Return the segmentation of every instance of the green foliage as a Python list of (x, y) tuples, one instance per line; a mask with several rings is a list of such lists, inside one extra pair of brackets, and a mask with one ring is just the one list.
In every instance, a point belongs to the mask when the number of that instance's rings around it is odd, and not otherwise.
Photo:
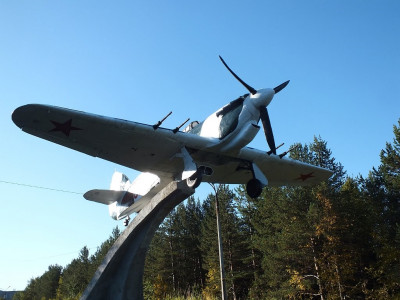
[(257, 276), (253, 286), (263, 297), (292, 298), (303, 298), (317, 295), (322, 298), (333, 298), (364, 297), (363, 286), (366, 279), (365, 269), (370, 259), (373, 222), (371, 214), (371, 203), (364, 199), (356, 181), (350, 178), (345, 179), (345, 173), (340, 163), (336, 163), (326, 143), (315, 137), (313, 144), (304, 146), (298, 145), (291, 154), (294, 158), (328, 168), (335, 173), (329, 180), (314, 187), (302, 187), (266, 188), (261, 199), (253, 200), (253, 224), (256, 232), (252, 243), (262, 254), (262, 270)]
[(90, 262), (89, 259), (89, 251), (86, 246), (81, 249), (79, 257), (77, 259), (73, 259), (71, 263), (66, 266), (63, 271), (62, 279), (62, 283), (59, 287), (61, 297), (68, 298), (74, 298), (78, 295), (83, 292), (90, 280), (89, 275)]
[(394, 138), (392, 143), (386, 143), (386, 147), (381, 152), (380, 156), (381, 164), (377, 169), (374, 168), (366, 179), (362, 178), (360, 180), (364, 197), (372, 203), (372, 212), (374, 219), (372, 234), (372, 246), (374, 250), (372, 259), (367, 269), (369, 277), (365, 285), (365, 292), (370, 299), (384, 299), (400, 297), (400, 226), (399, 222), (400, 218), (400, 118), (397, 126), (393, 126)]
[[(233, 298), (241, 298), (248, 294), (249, 280), (249, 269), (243, 258), (248, 255), (249, 243), (247, 232), (239, 215), (236, 203), (236, 195), (225, 185), (220, 185), (217, 192), (219, 205), (219, 214), (222, 237), (222, 243), (224, 258), (225, 282), (228, 295)], [(219, 262), (216, 226), (215, 199), (215, 195), (209, 195), (203, 204), (203, 207), (205, 216), (202, 225), (202, 242), (201, 246), (205, 267), (209, 270), (206, 282), (206, 286), (210, 291), (215, 290), (213, 297), (221, 295), (220, 288), (220, 276), (216, 276), (215, 270), (219, 270)]]
[(153, 238), (146, 259), (144, 279), (146, 288), (144, 292), (146, 298), (153, 299), (153, 296), (164, 292), (170, 295), (184, 295), (188, 296), (193, 295), (199, 292), (205, 279), (205, 273), (203, 269), (203, 262), (200, 246), (200, 231), (203, 214), (201, 206), (199, 201), (195, 201), (193, 197), (190, 197), (185, 204), (180, 205), (166, 218)]
[(90, 280), (93, 276), (95, 272), (100, 265), (109, 250), (120, 235), (122, 233), (121, 232), (117, 225), (113, 230), (109, 238), (98, 247), (96, 251), (90, 258), (90, 263), (88, 273), (88, 277)]
[(45, 273), (41, 276), (36, 278), (32, 278), (29, 282), (24, 292), (19, 292), (14, 295), (13, 299), (19, 299), (23, 300), (28, 299), (36, 300), (47, 299), (54, 299), (56, 295), (56, 291), (58, 287), (58, 283), (62, 272), (62, 267), (57, 265), (51, 265)]
[(93, 275), (98, 266), (113, 243), (118, 237), (120, 233), (118, 227), (116, 227), (107, 241), (102, 244), (98, 249), (95, 254), (89, 257), (89, 250), (85, 245), (80, 251), (78, 258), (74, 259), (64, 268), (57, 265), (51, 265), (45, 273), (41, 276), (30, 280), (26, 288), (23, 292), (19, 292), (14, 295), (13, 299), (18, 300), (67, 300), (78, 299), (83, 292)]

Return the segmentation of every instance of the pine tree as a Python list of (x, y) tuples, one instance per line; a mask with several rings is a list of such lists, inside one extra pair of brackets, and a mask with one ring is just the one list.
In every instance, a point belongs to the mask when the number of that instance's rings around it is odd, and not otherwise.
[[(312, 293), (317, 294), (319, 290), (311, 289), (311, 285), (315, 285), (319, 277), (318, 272), (314, 270), (313, 252), (311, 246), (311, 235), (312, 229), (309, 225), (309, 220), (314, 212), (313, 206), (309, 204), (310, 200), (305, 193), (299, 197), (297, 201), (291, 201), (289, 194), (290, 190), (267, 187), (261, 196), (254, 203), (257, 208), (252, 222), (255, 229), (254, 245), (262, 254), (262, 272), (256, 276), (256, 279), (253, 285), (253, 290), (258, 292), (258, 298), (274, 297), (278, 298), (291, 297), (295, 297), (302, 293)], [(299, 281), (300, 277), (305, 279)]]
[(18, 294), (13, 296), (16, 298), (23, 299), (42, 300), (53, 299), (55, 298), (59, 280), (61, 275), (62, 267), (58, 265), (50, 265), (47, 271), (40, 276), (35, 278), (32, 278), (29, 282), (24, 292)]
[[(245, 232), (242, 228), (237, 209), (234, 204), (235, 196), (233, 192), (225, 185), (221, 185), (218, 190), (218, 194), (220, 210), (220, 218), (224, 258), (224, 264), (226, 275), (225, 281), (228, 294), (234, 299), (238, 299), (247, 295), (249, 287), (248, 282), (250, 281), (248, 272), (246, 271), (246, 267), (242, 260), (249, 246), (246, 243)], [(202, 240), (201, 245), (205, 267), (208, 271), (206, 283), (206, 290), (213, 292), (215, 294), (209, 296), (218, 296), (221, 294), (220, 289), (215, 290), (215, 287), (220, 285), (220, 277), (215, 276), (215, 270), (219, 270), (218, 250), (216, 224), (215, 207), (215, 195), (209, 195), (203, 204), (205, 216), (202, 226)]]
[(386, 147), (381, 151), (380, 155), (381, 165), (376, 169), (374, 168), (366, 179), (362, 178), (361, 181), (365, 197), (373, 204), (375, 220), (373, 236), (374, 250), (373, 256), (374, 260), (368, 269), (370, 277), (365, 286), (366, 293), (370, 297), (378, 299), (383, 299), (400, 297), (400, 228), (399, 224), (400, 216), (400, 118), (397, 126), (393, 126), (394, 138), (392, 143), (386, 143)]
[(245, 185), (241, 185), (235, 189), (236, 195), (236, 199), (241, 222), (241, 227), (247, 247), (244, 251), (242, 259), (247, 273), (246, 277), (248, 281), (246, 283), (248, 291), (248, 296), (251, 298), (260, 298), (260, 293), (253, 284), (257, 277), (261, 271), (261, 263), (262, 255), (260, 251), (255, 247), (254, 242), (256, 231), (254, 227), (253, 220), (254, 217), (257, 213), (257, 208), (255, 203), (257, 199), (250, 198), (247, 194)]
[(180, 267), (182, 271), (182, 284), (186, 295), (190, 295), (200, 293), (200, 292), (205, 280), (205, 274), (203, 267), (202, 255), (200, 246), (201, 224), (203, 218), (203, 214), (200, 203), (199, 201), (195, 201), (194, 197), (189, 197), (184, 207), (180, 211), (179, 215), (182, 219), (181, 225), (182, 227), (182, 232), (180, 238), (181, 250), (184, 254), (182, 258)]
[(23, 295), (23, 299), (30, 299), (34, 300), (39, 299), (38, 291), (37, 290), (38, 282), (38, 278), (33, 278), (29, 280), (27, 287), (26, 287)]
[(40, 299), (54, 299), (56, 296), (56, 292), (58, 287), (58, 283), (61, 276), (62, 268), (61, 266), (57, 265), (52, 265), (50, 266), (49, 266), (47, 271), (40, 277), (39, 296)]
[[(165, 231), (165, 227), (161, 226), (156, 232), (152, 240), (148, 251), (146, 257), (144, 273), (144, 295), (145, 299), (154, 299), (158, 295), (163, 295), (167, 293), (172, 293), (172, 285), (169, 280), (171, 272), (170, 269), (170, 256), (168, 253), (168, 243), (166, 237)], [(166, 288), (164, 288), (164, 284), (160, 283), (166, 283)]]
[(385, 221), (387, 224), (388, 233), (392, 238), (396, 236), (397, 232), (397, 225), (400, 219), (400, 120), (399, 118), (398, 125), (393, 127), (394, 136), (393, 143), (386, 143), (386, 148), (380, 153), (381, 164), (376, 172), (375, 170), (375, 176), (381, 177), (385, 192), (384, 207)]
[[(146, 257), (144, 280), (147, 291), (146, 297), (151, 298), (152, 294), (148, 293), (150, 290), (153, 295), (163, 293), (171, 295), (189, 296), (200, 292), (205, 279), (205, 275), (200, 247), (200, 226), (203, 216), (199, 201), (196, 202), (193, 197), (190, 197), (185, 204), (181, 204), (167, 216), (154, 236)], [(162, 287), (162, 291), (157, 290)]]
[(71, 261), (71, 263), (66, 266), (62, 274), (62, 283), (59, 288), (61, 297), (66, 298), (78, 298), (80, 294), (84, 291), (89, 282), (90, 267), (89, 254), (89, 250), (85, 245), (81, 250), (78, 258)]
[(258, 276), (253, 288), (262, 292), (263, 296), (274, 297), (303, 297), (318, 296), (322, 299), (329, 297), (344, 297), (343, 284), (340, 277), (344, 256), (335, 256), (343, 243), (339, 229), (346, 221), (342, 216), (338, 205), (340, 189), (343, 184), (345, 173), (341, 164), (336, 162), (327, 146), (327, 143), (318, 137), (312, 144), (303, 146), (298, 143), (290, 154), (292, 158), (330, 169), (335, 173), (329, 180), (314, 187), (298, 187), (266, 188), (260, 200), (254, 202), (256, 209), (253, 224), (256, 231), (255, 238), (255, 245), (263, 255), (262, 264), (263, 272)]
[(116, 226), (107, 240), (102, 243), (97, 249), (95, 253), (90, 257), (90, 264), (88, 274), (88, 276), (89, 282), (93, 276), (105, 257), (109, 250), (120, 235), (121, 233), (120, 229)]

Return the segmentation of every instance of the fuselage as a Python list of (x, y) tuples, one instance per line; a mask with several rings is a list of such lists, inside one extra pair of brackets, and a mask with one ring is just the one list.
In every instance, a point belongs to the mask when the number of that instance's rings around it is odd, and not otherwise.
[(217, 148), (222, 152), (237, 152), (251, 142), (258, 132), (260, 128), (258, 125), (260, 118), (260, 107), (269, 105), (274, 95), (273, 89), (261, 89), (255, 94), (246, 94), (232, 101), (212, 114), (202, 122), (190, 130), (189, 133), (196, 134), (203, 137), (220, 139), (220, 142), (212, 148)]

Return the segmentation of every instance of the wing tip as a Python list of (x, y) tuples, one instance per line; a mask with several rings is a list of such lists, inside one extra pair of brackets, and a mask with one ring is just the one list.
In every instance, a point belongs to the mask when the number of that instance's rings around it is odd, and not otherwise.
[(31, 116), (33, 111), (36, 107), (40, 106), (40, 104), (28, 104), (17, 107), (13, 112), (12, 111), (11, 118), (12, 120), (17, 127), (22, 128), (24, 127), (25, 123), (29, 116)]

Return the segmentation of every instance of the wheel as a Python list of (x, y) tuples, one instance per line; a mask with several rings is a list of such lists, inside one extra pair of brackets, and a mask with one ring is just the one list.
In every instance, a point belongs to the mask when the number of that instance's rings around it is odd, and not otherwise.
[(127, 216), (124, 221), (124, 225), (125, 227), (128, 226), (128, 225), (130, 221), (130, 216)]
[(196, 189), (200, 184), (202, 180), (202, 174), (198, 171), (190, 177), (186, 179), (187, 186), (193, 189)]
[(263, 187), (261, 183), (258, 179), (252, 178), (254, 179), (249, 180), (249, 181), (246, 186), (246, 190), (248, 195), (252, 198), (256, 198), (260, 196), (262, 191)]

